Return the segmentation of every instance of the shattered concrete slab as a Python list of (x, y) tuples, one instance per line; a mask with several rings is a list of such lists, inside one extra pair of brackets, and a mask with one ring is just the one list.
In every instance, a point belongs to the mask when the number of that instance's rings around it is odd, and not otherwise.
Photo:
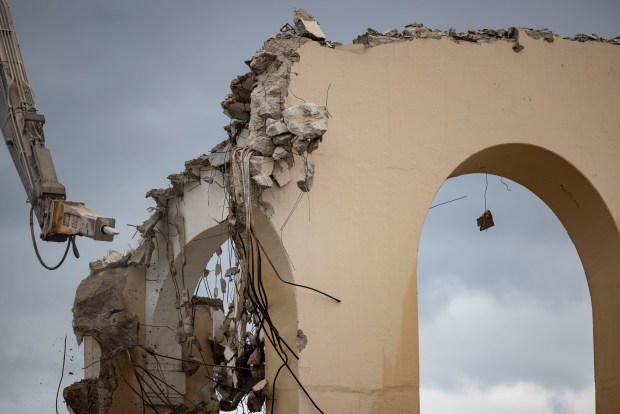
[(213, 168), (221, 167), (230, 161), (230, 153), (232, 149), (232, 144), (227, 139), (214, 147), (211, 152), (207, 157), (209, 163)]
[(312, 187), (314, 179), (315, 166), (314, 162), (309, 160), (301, 167), (299, 175), (297, 179), (297, 186), (304, 192), (309, 192)]
[(101, 365), (101, 371), (97, 379), (85, 379), (70, 385), (63, 390), (63, 398), (70, 413), (75, 414), (107, 414), (112, 404), (113, 394), (117, 387), (117, 383), (115, 371), (110, 361), (104, 361)]
[(309, 13), (303, 9), (296, 9), (294, 13), (294, 24), (297, 31), (300, 36), (307, 37), (311, 39), (319, 41), (327, 39), (326, 37), (317, 21), (315, 20), (314, 16)]
[(264, 379), (259, 382), (253, 387), (251, 392), (248, 394), (247, 405), (250, 412), (262, 412), (262, 407), (265, 402), (268, 389), (268, 382)]
[(78, 287), (73, 307), (73, 328), (78, 344), (82, 342), (83, 337), (87, 335), (92, 336), (100, 345), (104, 354), (117, 352), (138, 343), (139, 324), (137, 315), (128, 310), (123, 291), (127, 282), (128, 274), (127, 265), (120, 259), (100, 268), (95, 268), (87, 278), (82, 281)]
[(98, 377), (84, 379), (65, 388), (63, 394), (68, 408), (74, 413), (107, 413), (112, 403), (112, 396), (118, 384), (114, 367), (112, 363), (114, 357), (138, 344), (139, 322), (137, 315), (128, 310), (124, 293), (127, 283), (130, 254), (123, 255), (112, 251), (108, 256), (91, 264), (91, 274), (81, 282), (77, 289), (73, 307), (73, 330), (79, 345), (86, 335), (96, 341), (101, 350), (101, 359), (95, 362), (100, 365)]

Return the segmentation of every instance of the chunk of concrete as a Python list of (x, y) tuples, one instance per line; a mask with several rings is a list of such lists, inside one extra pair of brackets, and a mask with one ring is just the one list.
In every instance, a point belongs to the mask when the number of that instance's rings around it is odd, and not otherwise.
[(296, 9), (294, 13), (294, 17), (293, 21), (297, 31), (300, 36), (309, 38), (318, 41), (325, 40), (326, 37), (318, 23), (312, 15), (303, 9)]
[(308, 192), (311, 190), (313, 183), (315, 169), (315, 165), (313, 161), (308, 161), (300, 168), (300, 173), (297, 179), (297, 186), (304, 192)]
[(252, 177), (252, 178), (257, 185), (263, 188), (269, 188), (273, 186), (273, 181), (270, 176), (271, 175), (259, 174), (261, 175), (256, 175)]
[(248, 121), (250, 118), (250, 108), (249, 100), (245, 100), (240, 96), (234, 93), (230, 93), (221, 103), (224, 114), (233, 119), (236, 119), (244, 121)]
[(210, 165), (217, 168), (223, 165), (229, 161), (230, 157), (230, 152), (232, 148), (232, 144), (227, 140), (225, 140), (213, 148), (207, 158), (208, 158)]
[(239, 96), (245, 102), (250, 102), (252, 89), (253, 89), (254, 78), (253, 73), (249, 72), (245, 74), (240, 76), (231, 81), (230, 87), (231, 91)]
[(546, 28), (541, 29), (537, 30), (531, 29), (524, 29), (525, 33), (529, 36), (537, 40), (541, 38), (550, 43), (554, 42), (554, 33), (550, 30)]
[(278, 99), (268, 99), (260, 102), (258, 106), (257, 112), (260, 117), (264, 119), (271, 118), (276, 118), (280, 117), (281, 113), (280, 100)]
[(253, 57), (249, 65), (252, 71), (259, 74), (265, 71), (266, 68), (276, 60), (276, 55), (266, 51), (262, 50), (253, 56)]
[(399, 36), (400, 34), (400, 33), (397, 28), (393, 28), (383, 33), (383, 35), (393, 37)]
[(249, 143), (249, 147), (265, 156), (272, 156), (275, 146), (270, 136), (264, 135), (258, 135), (250, 138)]
[(280, 187), (282, 187), (287, 184), (291, 180), (289, 168), (288, 164), (284, 161), (278, 161), (275, 167), (274, 166), (273, 176), (276, 181)]
[(309, 141), (300, 139), (297, 139), (293, 144), (292, 148), (294, 152), (300, 155), (301, 155), (306, 152), (307, 152), (309, 143)]
[(247, 145), (247, 141), (249, 137), (249, 133), (248, 129), (243, 128), (239, 133), (236, 138), (236, 146), (242, 148), (246, 146)]
[(311, 140), (310, 140), (308, 144), (307, 151), (308, 154), (310, 154), (319, 148), (320, 143), (322, 142), (322, 138), (315, 138)]
[(327, 131), (328, 115), (326, 107), (312, 103), (305, 103), (287, 108), (282, 112), (284, 120), (288, 130), (303, 140), (308, 140), (322, 136)]
[(256, 384), (248, 395), (246, 404), (249, 411), (253, 413), (256, 412), (262, 412), (262, 408), (264, 404), (266, 399), (267, 389), (267, 381), (263, 379)]
[(285, 123), (282, 121), (276, 121), (270, 118), (271, 119), (267, 119), (266, 124), (267, 125), (266, 130), (267, 135), (271, 136), (272, 137), (283, 134), (289, 132), (287, 127)]
[(77, 414), (84, 413), (107, 413), (112, 403), (112, 396), (118, 385), (118, 381), (115, 376), (115, 371), (111, 361), (101, 361), (102, 368), (99, 376), (95, 379), (84, 379), (69, 386), (63, 390), (63, 396), (66, 405), (69, 412)]
[(291, 133), (283, 133), (285, 134), (278, 135), (273, 137), (273, 141), (275, 145), (282, 146), (290, 146), (295, 136)]
[[(113, 353), (128, 346), (135, 346), (138, 342), (138, 329), (139, 323), (137, 315), (127, 309), (124, 292), (130, 268), (120, 262), (116, 262), (105, 268), (93, 270), (89, 276), (81, 282), (77, 289), (73, 309), (73, 328), (78, 344), (82, 342), (83, 336), (90, 335), (98, 342), (104, 352)], [(123, 335), (118, 334), (123, 331)]]
[(252, 156), (249, 162), (250, 174), (251, 176), (262, 175), (271, 175), (273, 171), (274, 167), (274, 162), (273, 158), (269, 157), (261, 156)]
[(287, 158), (288, 154), (288, 150), (287, 152), (286, 149), (282, 147), (276, 147), (272, 156), (274, 161), (275, 160), (278, 161)]

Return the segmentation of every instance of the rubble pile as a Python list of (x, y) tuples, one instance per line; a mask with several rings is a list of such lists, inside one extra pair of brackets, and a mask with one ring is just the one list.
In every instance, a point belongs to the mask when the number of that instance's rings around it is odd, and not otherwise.
[(568, 37), (564, 39), (581, 42), (590, 42), (588, 41), (597, 42), (608, 43), (616, 45), (620, 45), (620, 35), (610, 39), (606, 39), (602, 37), (595, 34), (588, 35), (584, 34), (578, 34), (573, 37)]
[[(458, 32), (452, 28), (446, 31), (438, 29), (429, 28), (417, 22), (412, 22), (406, 26), (402, 32), (395, 28), (382, 32), (368, 28), (366, 33), (359, 36), (353, 40), (353, 44), (363, 44), (370, 47), (378, 46), (384, 44), (408, 41), (416, 39), (433, 39), (438, 40), (446, 37), (458, 43), (462, 41), (473, 43), (490, 43), (500, 40), (506, 40), (514, 43), (513, 48), (517, 53), (524, 48), (518, 42), (519, 31), (522, 30), (529, 36), (535, 39), (542, 39), (551, 43), (557, 35), (547, 28), (539, 29), (524, 28), (520, 29), (513, 27), (506, 29), (481, 29), (475, 30), (471, 29), (466, 32)], [(610, 39), (605, 39), (595, 34), (591, 35), (579, 34), (573, 37), (564, 39), (582, 42), (590, 41), (603, 42), (620, 45), (620, 36)]]

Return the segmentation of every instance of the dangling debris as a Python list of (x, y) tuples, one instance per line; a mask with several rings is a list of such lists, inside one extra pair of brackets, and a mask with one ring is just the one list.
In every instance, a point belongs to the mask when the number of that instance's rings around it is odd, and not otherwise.
[(314, 177), (315, 165), (313, 161), (307, 161), (301, 168), (300, 173), (297, 180), (297, 184), (300, 189), (305, 192), (309, 192), (312, 186)]
[(492, 215), (490, 211), (491, 210), (486, 210), (477, 220), (477, 225), (480, 229), (480, 231), (486, 230), (489, 228), (494, 226), (493, 216)]

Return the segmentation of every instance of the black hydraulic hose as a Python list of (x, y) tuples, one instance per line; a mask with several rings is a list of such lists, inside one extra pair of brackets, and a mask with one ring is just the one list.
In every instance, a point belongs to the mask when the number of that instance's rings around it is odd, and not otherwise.
[(77, 252), (77, 248), (75, 244), (75, 236), (70, 236), (67, 242), (65, 251), (61, 259), (58, 264), (54, 266), (50, 266), (45, 263), (42, 258), (39, 252), (34, 232), (34, 224), (33, 219), (34, 205), (32, 205), (30, 211), (30, 216), (29, 220), (31, 236), (32, 241), (35, 253), (41, 265), (48, 270), (55, 270), (59, 268), (64, 262), (68, 254), (70, 246), (74, 246), (74, 253), (79, 259), (79, 253)]

